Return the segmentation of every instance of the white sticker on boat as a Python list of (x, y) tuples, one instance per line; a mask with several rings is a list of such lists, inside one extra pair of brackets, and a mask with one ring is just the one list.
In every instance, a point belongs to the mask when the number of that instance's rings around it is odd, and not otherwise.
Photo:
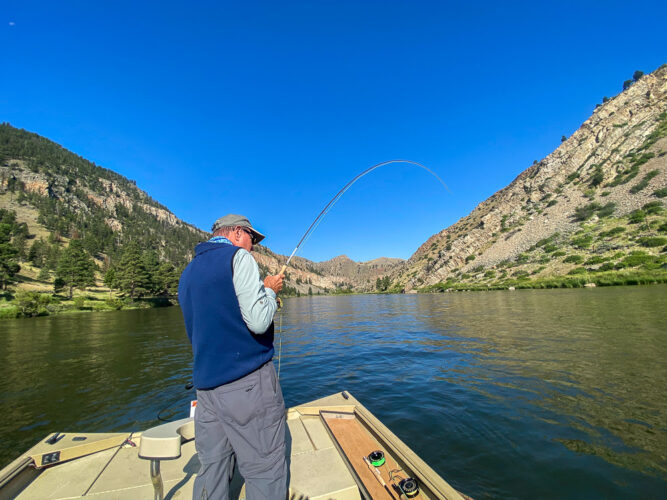
[(195, 410), (197, 405), (197, 400), (192, 400), (190, 403), (190, 418), (193, 418), (195, 414)]

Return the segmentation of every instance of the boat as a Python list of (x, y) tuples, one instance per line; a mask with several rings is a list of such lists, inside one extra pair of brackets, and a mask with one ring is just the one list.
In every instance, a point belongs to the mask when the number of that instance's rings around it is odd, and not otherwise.
[[(191, 417), (152, 427), (142, 432), (108, 433), (87, 433), (67, 432), (50, 434), (0, 471), (0, 499), (45, 500), (89, 498), (100, 499), (190, 499), (199, 464), (194, 444), (194, 422)], [(453, 488), (350, 393), (344, 391), (286, 410), (289, 476), (289, 498), (294, 500), (421, 499), (465, 500), (470, 498)], [(230, 498), (245, 499), (245, 492), (242, 479), (237, 472), (231, 485)]]

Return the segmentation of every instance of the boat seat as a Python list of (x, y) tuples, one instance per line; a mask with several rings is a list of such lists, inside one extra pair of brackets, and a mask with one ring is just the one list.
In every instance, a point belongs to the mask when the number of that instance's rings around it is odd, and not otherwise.
[(181, 442), (194, 439), (195, 433), (194, 418), (186, 418), (147, 429), (141, 436), (139, 451), (139, 457), (143, 459), (152, 460), (163, 460), (176, 459), (181, 456)]

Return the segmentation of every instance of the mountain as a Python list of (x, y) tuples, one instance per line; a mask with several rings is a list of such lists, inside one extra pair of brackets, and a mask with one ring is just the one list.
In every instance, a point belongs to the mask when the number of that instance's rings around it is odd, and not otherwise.
[(667, 193), (667, 64), (648, 75), (636, 74), (636, 81), (626, 82), (627, 89), (612, 99), (605, 98), (585, 123), (550, 155), (526, 169), (509, 185), (481, 203), (467, 216), (428, 239), (405, 264), (392, 271), (392, 280), (405, 291), (468, 288), (506, 288), (510, 286), (574, 286), (587, 282), (606, 284), (629, 282), (641, 275), (640, 282), (665, 281), (666, 220), (662, 200)]
[[(36, 134), (2, 123), (0, 127), (0, 209), (15, 214), (15, 232), (11, 241), (18, 251), (17, 261), (21, 268), (19, 275), (20, 287), (44, 291), (53, 290), (53, 279), (60, 256), (71, 239), (81, 240), (86, 251), (95, 258), (98, 273), (97, 284), (101, 285), (102, 274), (121, 262), (124, 250), (131, 242), (145, 252), (154, 253), (153, 261), (167, 263), (179, 270), (192, 258), (192, 250), (197, 243), (208, 238), (209, 234), (181, 220), (166, 208), (137, 187), (135, 182), (95, 164)], [(403, 260), (383, 258), (357, 264), (343, 255), (326, 262), (316, 263), (300, 257), (292, 259), (285, 289), (292, 294), (329, 292), (345, 289), (372, 290), (378, 277), (384, 276)], [(263, 274), (277, 273), (288, 258), (258, 244), (254, 253)]]

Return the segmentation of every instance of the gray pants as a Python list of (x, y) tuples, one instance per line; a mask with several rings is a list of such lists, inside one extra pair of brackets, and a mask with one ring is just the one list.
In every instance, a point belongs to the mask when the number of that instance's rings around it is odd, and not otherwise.
[(286, 499), (287, 479), (287, 470), (285, 452), (285, 408), (282, 393), (273, 363), (269, 361), (259, 369), (240, 379), (213, 389), (197, 391), (197, 407), (195, 413), (195, 444), (201, 466), (194, 484), (193, 499), (229, 499), (229, 483), (233, 474), (235, 459), (246, 484), (246, 500), (270, 499), (281, 500)]

